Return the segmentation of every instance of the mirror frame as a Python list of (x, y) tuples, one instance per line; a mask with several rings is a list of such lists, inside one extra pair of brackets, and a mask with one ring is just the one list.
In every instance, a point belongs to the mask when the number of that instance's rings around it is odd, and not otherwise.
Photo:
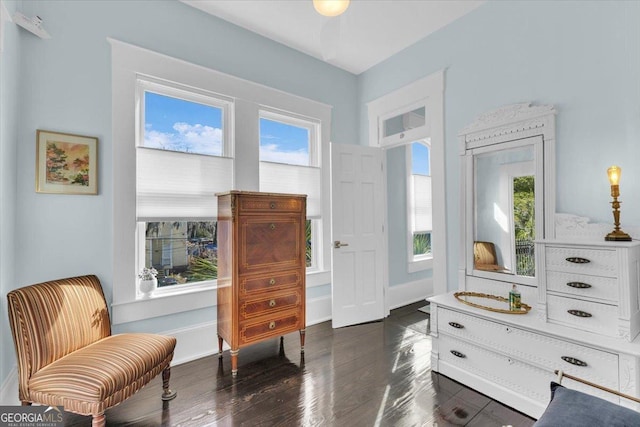
[(555, 108), (551, 105), (533, 106), (529, 103), (520, 103), (499, 108), (480, 115), (458, 134), (461, 148), (461, 180), (460, 219), (461, 231), (460, 235), (459, 290), (470, 290), (475, 279), (487, 279), (493, 282), (501, 282), (516, 283), (536, 287), (539, 281), (540, 273), (536, 268), (535, 277), (529, 277), (474, 269), (473, 244), (475, 240), (475, 184), (474, 179), (475, 155), (501, 151), (509, 149), (533, 146), (535, 156), (536, 191), (539, 187), (543, 190), (542, 204), (538, 202), (536, 193), (536, 240), (549, 239), (554, 238), (555, 192)]

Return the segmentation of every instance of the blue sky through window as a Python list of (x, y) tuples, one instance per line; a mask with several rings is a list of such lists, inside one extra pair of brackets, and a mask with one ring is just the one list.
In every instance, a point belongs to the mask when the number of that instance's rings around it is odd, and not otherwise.
[(261, 118), (260, 121), (260, 160), (297, 165), (308, 166), (310, 162), (309, 157), (309, 139), (310, 141), (309, 129), (277, 121)]
[(419, 142), (412, 142), (412, 174), (426, 175), (430, 175), (430, 156), (429, 147)]
[(223, 154), (222, 147), (223, 132), (222, 127), (222, 109), (220, 108), (167, 96), (146, 91), (145, 96), (145, 121), (144, 146), (154, 148), (191, 153), (213, 155), (219, 156)]

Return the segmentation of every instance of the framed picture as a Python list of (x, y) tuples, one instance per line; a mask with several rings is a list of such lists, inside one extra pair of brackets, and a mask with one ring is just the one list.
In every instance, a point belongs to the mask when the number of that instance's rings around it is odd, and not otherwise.
[(98, 194), (97, 171), (97, 152), (98, 138), (92, 137), (38, 130), (37, 134), (36, 169), (36, 193), (78, 194), (93, 195)]

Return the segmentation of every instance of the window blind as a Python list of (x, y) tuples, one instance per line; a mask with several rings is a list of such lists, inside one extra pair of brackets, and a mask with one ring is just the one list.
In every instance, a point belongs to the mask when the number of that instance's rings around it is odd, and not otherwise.
[(264, 192), (298, 194), (302, 194), (307, 195), (307, 218), (321, 217), (322, 211), (321, 188), (321, 172), (320, 168), (314, 167), (293, 165), (261, 161), (259, 170), (260, 174), (260, 191)]
[(137, 155), (137, 185), (136, 189), (137, 205), (137, 221), (148, 221), (188, 219), (197, 220), (208, 220), (217, 218), (217, 204), (216, 193), (230, 191), (233, 187), (233, 159), (229, 158), (176, 152), (138, 147), (136, 151)]
[(412, 232), (423, 232), (432, 231), (432, 197), (431, 176), (411, 174), (411, 194)]

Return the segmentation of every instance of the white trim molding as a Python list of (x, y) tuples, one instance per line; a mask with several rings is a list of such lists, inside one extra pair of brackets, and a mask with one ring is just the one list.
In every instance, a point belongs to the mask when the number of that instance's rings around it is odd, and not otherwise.
[(433, 282), (433, 278), (419, 280), (389, 287), (387, 299), (389, 304), (389, 310), (405, 306), (412, 303), (426, 299), (426, 298), (434, 295)]

